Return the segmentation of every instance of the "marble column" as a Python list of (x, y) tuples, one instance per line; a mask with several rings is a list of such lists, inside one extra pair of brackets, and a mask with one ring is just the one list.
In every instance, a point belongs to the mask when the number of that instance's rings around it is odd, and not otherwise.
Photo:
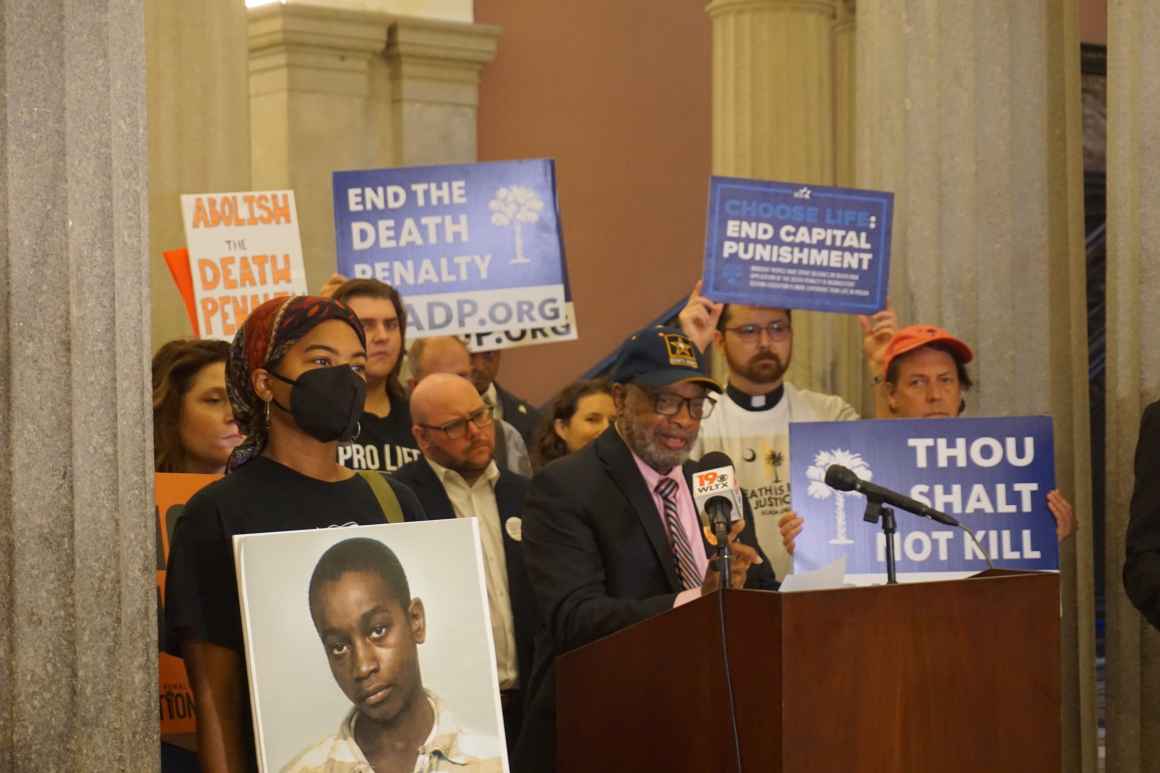
[[(724, 175), (825, 185), (835, 184), (835, 113), (848, 116), (835, 102), (835, 25), (841, 0), (712, 0), (706, 9), (712, 20), (713, 50), (713, 173)], [(794, 351), (788, 378), (798, 386), (841, 394), (856, 406), (862, 406), (863, 380), (860, 337), (854, 318), (799, 311), (794, 316)], [(850, 51), (844, 40), (841, 51)]]
[(483, 66), (495, 57), (501, 29), (493, 25), (452, 23), (435, 20), (399, 17), (391, 26), (386, 56), (391, 85), (390, 96), (394, 128), (394, 162), (400, 165), (467, 163), (476, 161), (476, 121), (479, 82)]
[(148, 362), (149, 319), (144, 0), (80, 3), (63, 0), (7, 0), (0, 5), (0, 127), (0, 451), (0, 769), (7, 771), (151, 771), (159, 766), (151, 444)]
[(499, 28), (462, 22), (395, 16), (387, 13), (330, 6), (291, 3), (260, 6), (249, 10), (251, 108), (253, 119), (253, 185), (260, 188), (294, 188), (309, 286), (316, 289), (336, 268), (331, 173), (336, 170), (475, 161), (475, 109), (480, 68), (494, 56)]
[(1153, 164), (1160, 170), (1160, 87), (1154, 75), (1160, 68), (1160, 9), (1146, 0), (1112, 0), (1108, 3), (1107, 268), (1106, 472), (1107, 476), (1105, 589), (1107, 617), (1107, 772), (1132, 773), (1154, 769), (1160, 754), (1160, 720), (1156, 708), (1160, 695), (1160, 634), (1145, 621), (1126, 598), (1122, 578), (1129, 507), (1134, 479), (1134, 457), (1142, 409), (1160, 397), (1160, 348), (1156, 343), (1156, 305), (1160, 295), (1160, 223), (1154, 215), (1160, 206), (1160, 192), (1154, 183)]
[[(856, 187), (856, 126), (857, 43), (856, 0), (840, 0), (837, 5), (837, 13), (833, 31), (834, 134), (835, 186)], [(873, 385), (866, 366), (860, 329), (850, 318), (835, 317), (829, 320), (834, 329), (834, 356), (837, 368), (835, 382), (836, 391), (842, 394), (866, 417), (874, 417), (875, 405)]]
[(857, 65), (856, 5), (854, 0), (841, 0), (837, 6), (837, 15), (833, 30), (834, 127), (835, 147), (835, 183), (840, 186), (854, 186), (856, 179), (855, 151), (856, 147), (856, 87)]
[(149, 112), (150, 276), (153, 293), (153, 348), (171, 339), (191, 335), (192, 327), (161, 253), (186, 245), (180, 202), (180, 194), (250, 190), (250, 121), (247, 26), (244, 0), (150, 0), (145, 5)]
[(962, 3), (955, 0), (858, 0), (857, 179), (862, 186), (893, 190), (896, 196), (891, 289), (904, 320), (941, 324), (974, 346), (978, 357), (970, 369), (977, 382), (967, 397), (969, 415), (1053, 415), (1057, 481), (1076, 509), (1081, 528), (1061, 552), (1064, 770), (1095, 770), (1093, 600), (1085, 278), (1083, 242), (1079, 44), (1076, 0)]

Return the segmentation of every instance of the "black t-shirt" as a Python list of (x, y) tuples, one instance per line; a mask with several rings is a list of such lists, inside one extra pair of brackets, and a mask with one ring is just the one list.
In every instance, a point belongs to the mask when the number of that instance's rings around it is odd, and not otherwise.
[[(232, 537), (245, 534), (316, 529), (347, 525), (374, 525), (385, 523), (384, 513), (368, 483), (359, 476), (333, 483), (312, 479), (261, 455), (224, 478), (207, 486), (190, 499), (177, 523), (171, 547), (166, 585), (165, 645), (168, 652), (180, 657), (183, 641), (206, 641), (244, 654)], [(414, 493), (403, 484), (388, 479), (407, 521), (426, 520), (426, 514)]]
[(421, 453), (411, 431), (412, 419), (407, 401), (392, 397), (391, 412), (387, 417), (380, 417), (364, 411), (359, 418), (359, 434), (351, 443), (340, 445), (338, 449), (338, 462), (349, 468), (357, 470), (378, 470), (389, 473), (420, 457)]

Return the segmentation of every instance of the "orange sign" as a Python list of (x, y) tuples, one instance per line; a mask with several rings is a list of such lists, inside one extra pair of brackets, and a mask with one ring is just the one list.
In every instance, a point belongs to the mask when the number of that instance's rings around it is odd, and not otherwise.
[[(163, 622), (166, 572), (172, 535), (186, 502), (199, 490), (220, 477), (216, 475), (157, 473), (155, 477), (155, 495), (157, 526), (157, 561), (156, 574), (159, 624), (164, 631)], [(196, 707), (183, 660), (161, 652), (159, 658), (160, 677), (159, 675), (161, 733), (163, 737), (193, 734), (196, 730)]]

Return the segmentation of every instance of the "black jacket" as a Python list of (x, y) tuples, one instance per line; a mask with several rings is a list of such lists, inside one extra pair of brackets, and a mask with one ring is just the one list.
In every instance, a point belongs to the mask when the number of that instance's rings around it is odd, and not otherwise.
[[(505, 554), (505, 558), (515, 634), (517, 657), (521, 686), (526, 686), (533, 666), (533, 645), (540, 623), (535, 599), (528, 579), (521, 542), (513, 538), (508, 526), (509, 518), (522, 519), (529, 479), (501, 468), (495, 491)], [(424, 457), (403, 466), (391, 476), (406, 485), (419, 500), (429, 520), (456, 518), (455, 512), (443, 486)]]
[[(584, 449), (549, 464), (534, 477), (524, 511), (524, 553), (545, 626), (537, 643), (537, 657), (527, 689), (531, 691), (522, 735), (513, 759), (513, 773), (550, 773), (555, 767), (555, 695), (553, 665), (555, 656), (670, 609), (681, 590), (664, 526), (653, 499), (629, 451), (614, 426)], [(750, 507), (745, 501), (746, 526), (740, 541), (756, 548), (765, 560), (750, 570), (745, 587), (772, 590), (779, 587), (770, 564), (757, 544)], [(685, 465), (686, 479), (692, 475), (692, 465)]]
[(530, 449), (532, 445), (534, 434), (541, 420), (541, 413), (535, 408), (502, 387), (498, 383), (494, 383), (498, 400), (502, 413), (503, 419), (513, 426), (520, 434)]
[(1135, 482), (1130, 508), (1130, 518), (1126, 539), (1126, 561), (1122, 575), (1127, 593), (1132, 602), (1153, 626), (1160, 629), (1160, 401), (1148, 406), (1144, 411), (1135, 456)]

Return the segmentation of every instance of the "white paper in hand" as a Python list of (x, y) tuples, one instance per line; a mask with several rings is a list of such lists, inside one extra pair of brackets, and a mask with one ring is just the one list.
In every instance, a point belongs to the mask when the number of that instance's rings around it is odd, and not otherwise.
[(846, 556), (842, 556), (829, 564), (815, 571), (795, 573), (785, 576), (779, 590), (785, 592), (806, 591), (832, 589), (844, 587), (846, 564)]

